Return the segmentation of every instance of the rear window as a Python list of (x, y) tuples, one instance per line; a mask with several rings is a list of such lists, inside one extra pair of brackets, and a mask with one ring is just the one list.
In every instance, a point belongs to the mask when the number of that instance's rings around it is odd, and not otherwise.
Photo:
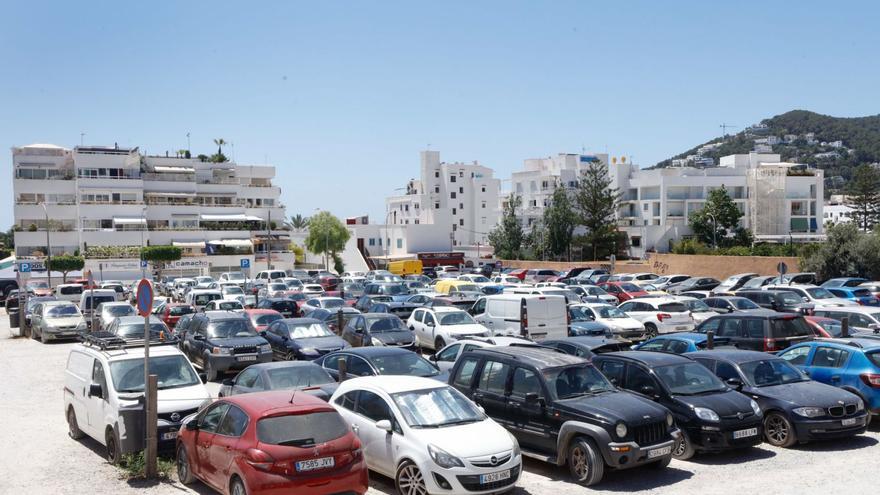
[(880, 352), (873, 352), (875, 353), (866, 354), (866, 357), (876, 366), (880, 367)]
[(870, 291), (867, 289), (858, 289), (853, 291), (853, 294), (857, 297), (867, 297), (871, 295)]
[(64, 295), (68, 295), (81, 294), (83, 291), (83, 286), (79, 285), (74, 285), (70, 286), (62, 286), (59, 290), (60, 294)]
[(667, 312), (687, 312), (688, 308), (685, 304), (677, 302), (673, 303), (666, 303), (658, 305), (659, 310)]
[(799, 318), (780, 318), (772, 319), (770, 327), (772, 337), (777, 338), (808, 336), (813, 335), (806, 321), (802, 318), (798, 317)]
[(278, 445), (300, 447), (312, 446), (330, 441), (346, 435), (349, 429), (338, 413), (334, 411), (327, 411), (308, 414), (288, 415), (265, 418), (258, 421), (256, 427), (258, 440), (264, 443)]
[(191, 314), (195, 312), (193, 308), (189, 306), (176, 306), (169, 309), (169, 315), (174, 316), (181, 316), (187, 314)]
[(788, 305), (795, 304), (799, 304), (803, 302), (800, 296), (794, 293), (790, 292), (781, 292), (778, 297), (784, 304)]
[(92, 306), (96, 307), (105, 302), (115, 302), (116, 298), (112, 296), (86, 296), (83, 305), (83, 309), (91, 309)]
[(630, 283), (622, 283), (618, 285), (621, 289), (627, 292), (637, 292), (641, 291), (641, 288), (634, 284)]

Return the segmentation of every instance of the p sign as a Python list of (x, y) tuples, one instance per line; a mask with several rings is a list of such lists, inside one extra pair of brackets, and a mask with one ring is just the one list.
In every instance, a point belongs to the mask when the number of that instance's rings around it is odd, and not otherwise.
[(136, 295), (137, 307), (138, 313), (142, 316), (149, 316), (152, 310), (153, 300), (153, 291), (152, 284), (146, 279), (141, 279), (137, 286)]
[(240, 259), (240, 268), (245, 269), (251, 268), (250, 267), (250, 259), (246, 258), (242, 259)]
[(30, 263), (20, 263), (19, 266), (19, 272), (24, 273), (29, 273), (32, 271), (32, 267)]

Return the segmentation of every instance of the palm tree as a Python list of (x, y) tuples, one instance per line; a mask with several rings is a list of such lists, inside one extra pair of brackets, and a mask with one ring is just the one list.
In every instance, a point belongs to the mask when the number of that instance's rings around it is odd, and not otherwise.
[(301, 230), (307, 228), (309, 224), (309, 217), (304, 217), (299, 213), (291, 217), (291, 225), (294, 229)]
[(228, 143), (222, 138), (217, 138), (213, 140), (216, 145), (218, 145), (218, 155), (222, 155), (222, 146)]

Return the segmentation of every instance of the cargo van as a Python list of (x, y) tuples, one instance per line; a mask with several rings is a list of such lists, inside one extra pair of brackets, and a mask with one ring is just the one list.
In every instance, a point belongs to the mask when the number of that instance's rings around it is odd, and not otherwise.
[(388, 263), (388, 270), (393, 274), (401, 276), (415, 274), (422, 275), (423, 263), (419, 260), (404, 260), (402, 261), (396, 261)]
[(117, 294), (115, 290), (111, 289), (86, 289), (80, 294), (79, 306), (87, 325), (91, 325), (93, 310), (96, 310), (102, 303), (109, 302), (117, 302)]
[(501, 294), (483, 297), (477, 300), (469, 311), (476, 321), (489, 329), (493, 336), (518, 336), (537, 341), (549, 339), (562, 339), (568, 337), (568, 315), (565, 297), (560, 296), (525, 294)]
[(61, 284), (56, 287), (55, 294), (58, 300), (63, 300), (72, 302), (75, 304), (79, 303), (84, 289), (83, 285), (79, 284)]

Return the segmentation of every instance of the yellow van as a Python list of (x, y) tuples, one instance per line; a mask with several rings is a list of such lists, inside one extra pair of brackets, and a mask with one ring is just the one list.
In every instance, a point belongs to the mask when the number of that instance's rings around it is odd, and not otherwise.
[(421, 260), (404, 260), (402, 261), (394, 261), (389, 263), (388, 270), (393, 274), (402, 276), (414, 274), (421, 275), (423, 272), (423, 265)]
[(444, 279), (437, 281), (434, 287), (435, 292), (441, 294), (450, 295), (460, 293), (481, 293), (481, 292), (478, 286), (472, 282), (468, 280)]

